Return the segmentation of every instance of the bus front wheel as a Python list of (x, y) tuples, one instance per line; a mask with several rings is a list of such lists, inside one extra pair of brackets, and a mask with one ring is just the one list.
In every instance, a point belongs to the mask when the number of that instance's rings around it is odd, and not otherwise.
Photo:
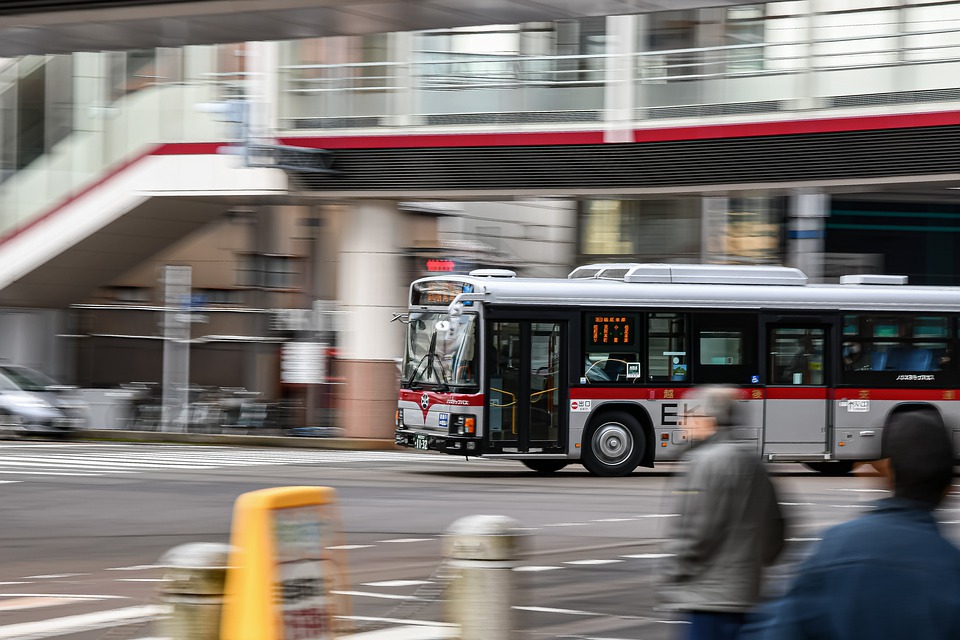
[(568, 461), (564, 460), (550, 459), (541, 459), (539, 460), (522, 460), (522, 463), (531, 470), (541, 474), (545, 474), (557, 472), (567, 466)]
[(850, 473), (854, 466), (854, 461), (843, 461), (825, 462), (815, 462), (803, 463), (806, 467), (825, 476), (832, 477), (837, 477), (844, 476)]
[(583, 442), (582, 464), (592, 475), (609, 477), (629, 475), (637, 467), (645, 452), (646, 442), (643, 430), (637, 420), (631, 414), (621, 411), (603, 413), (595, 422), (595, 426), (588, 430), (588, 435)]

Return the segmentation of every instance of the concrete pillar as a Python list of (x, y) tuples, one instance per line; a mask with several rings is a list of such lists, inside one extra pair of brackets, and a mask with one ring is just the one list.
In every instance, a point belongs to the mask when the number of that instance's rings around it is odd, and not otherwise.
[(787, 224), (787, 264), (804, 272), (812, 282), (823, 281), (823, 260), (825, 229), (825, 218), (829, 216), (829, 196), (816, 189), (795, 189), (790, 195), (789, 216)]
[(635, 49), (637, 16), (631, 15), (622, 15), (606, 17), (607, 42), (604, 93), (605, 143), (633, 142), (634, 100), (635, 87), (634, 78), (634, 53)]
[(398, 390), (398, 367), (396, 361), (402, 354), (404, 327), (399, 323), (390, 323), (392, 314), (406, 309), (407, 274), (400, 245), (404, 236), (404, 216), (398, 209), (396, 201), (357, 201), (344, 215), (338, 269), (338, 295), (344, 315), (339, 344), (342, 374), (346, 383), (341, 389), (342, 426), (349, 437), (392, 438)]
[(277, 105), (280, 98), (278, 70), (280, 57), (278, 42), (247, 42), (249, 79), (248, 90), (249, 111), (248, 115), (249, 135), (254, 138), (271, 138), (277, 128)]
[(727, 252), (729, 198), (725, 195), (714, 194), (701, 197), (701, 262), (705, 264), (716, 263), (724, 263), (729, 260)]

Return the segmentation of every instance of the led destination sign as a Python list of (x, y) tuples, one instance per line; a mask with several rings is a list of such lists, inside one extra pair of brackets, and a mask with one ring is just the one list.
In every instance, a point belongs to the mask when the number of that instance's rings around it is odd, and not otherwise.
[(604, 315), (596, 314), (590, 316), (590, 323), (588, 329), (588, 339), (591, 345), (609, 345), (629, 346), (635, 343), (635, 320), (634, 316), (618, 315)]
[(436, 306), (449, 305), (459, 293), (471, 293), (474, 285), (456, 281), (428, 281), (414, 284), (411, 295), (411, 304), (415, 306)]

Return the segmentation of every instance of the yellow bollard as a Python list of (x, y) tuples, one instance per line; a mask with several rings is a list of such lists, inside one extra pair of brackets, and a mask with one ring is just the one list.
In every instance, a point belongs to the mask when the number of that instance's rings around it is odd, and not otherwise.
[(235, 503), (231, 539), (232, 552), (226, 580), (226, 591), (220, 637), (224, 640), (325, 640), (336, 637), (333, 617), (348, 615), (348, 600), (335, 598), (331, 591), (345, 589), (348, 583), (345, 556), (340, 552), (329, 547), (339, 546), (342, 528), (336, 506), (335, 490), (325, 487), (281, 487), (242, 494)]

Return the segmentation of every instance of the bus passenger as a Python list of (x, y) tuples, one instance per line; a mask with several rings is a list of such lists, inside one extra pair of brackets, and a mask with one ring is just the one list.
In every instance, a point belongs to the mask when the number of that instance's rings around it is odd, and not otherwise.
[(894, 495), (876, 502), (874, 509), (858, 519), (828, 529), (814, 554), (806, 560), (788, 594), (768, 608), (769, 616), (749, 626), (743, 637), (770, 640), (840, 640), (866, 638), (892, 640), (943, 640), (960, 638), (960, 551), (942, 535), (932, 513), (949, 491), (953, 475), (952, 443), (940, 418), (923, 412), (896, 413), (883, 430), (881, 448), (885, 459), (876, 464)]
[(695, 410), (688, 423), (693, 446), (689, 453), (689, 468), (672, 490), (677, 518), (672, 519), (668, 550), (674, 553), (662, 581), (659, 597), (663, 609), (687, 612), (691, 623), (688, 637), (692, 640), (732, 640), (736, 637), (747, 613), (759, 602), (763, 567), (775, 561), (784, 543), (784, 521), (773, 484), (754, 446), (736, 441), (733, 429), (738, 423), (739, 395), (737, 389), (721, 386), (700, 387), (683, 399)]

